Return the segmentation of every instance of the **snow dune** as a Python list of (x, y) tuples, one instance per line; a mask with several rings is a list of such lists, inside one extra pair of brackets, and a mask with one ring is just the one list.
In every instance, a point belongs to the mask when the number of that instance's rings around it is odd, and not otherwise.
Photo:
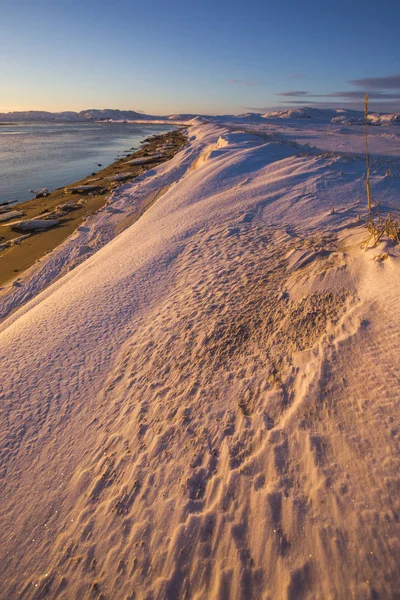
[[(1, 391), (1, 598), (276, 598), (357, 598), (394, 597), (399, 587), (399, 404), (399, 250), (388, 245), (365, 253), (359, 249), (364, 234), (356, 222), (363, 171), (362, 160), (306, 152), (299, 146), (196, 119), (191, 125), (189, 145), (176, 158), (126, 186), (109, 204), (31, 274), (21, 286), (3, 298), (0, 329)], [(118, 223), (128, 222), (137, 201), (160, 190), (164, 192), (139, 220), (112, 239)], [(377, 192), (384, 174), (377, 170), (372, 177)], [(389, 201), (398, 193), (397, 179), (388, 192)]]

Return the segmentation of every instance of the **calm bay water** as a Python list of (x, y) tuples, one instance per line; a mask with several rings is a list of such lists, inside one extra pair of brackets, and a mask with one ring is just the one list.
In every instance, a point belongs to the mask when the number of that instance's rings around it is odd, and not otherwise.
[(47, 188), (52, 190), (69, 184), (101, 169), (98, 164), (105, 166), (124, 156), (124, 152), (133, 148), (138, 149), (141, 141), (150, 135), (164, 133), (176, 127), (165, 125), (151, 125), (115, 123), (15, 123), (4, 125), (0, 124), (0, 202), (16, 200), (20, 202), (33, 198), (35, 194), (29, 193), (29, 189)]

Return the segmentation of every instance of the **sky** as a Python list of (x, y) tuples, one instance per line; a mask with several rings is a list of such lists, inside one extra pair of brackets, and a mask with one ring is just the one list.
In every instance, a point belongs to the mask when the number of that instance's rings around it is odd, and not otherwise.
[(400, 111), (400, 37), (398, 33), (400, 18), (400, 0), (394, 0), (43, 0), (0, 0), (0, 112), (19, 110), (77, 111), (90, 108), (114, 108), (135, 110), (158, 115), (175, 113), (222, 114), (308, 106), (361, 108), (364, 92), (370, 92), (370, 111)]

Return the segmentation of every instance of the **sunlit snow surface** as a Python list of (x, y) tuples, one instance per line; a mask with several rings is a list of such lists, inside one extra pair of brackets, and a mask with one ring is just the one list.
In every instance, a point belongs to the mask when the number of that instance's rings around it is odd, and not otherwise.
[[(0, 352), (2, 372), (1, 405), (2, 526), (1, 531), (3, 582), (0, 597), (85, 597), (98, 592), (106, 598), (185, 598), (391, 597), (398, 590), (399, 512), (398, 424), (399, 420), (399, 249), (387, 243), (366, 252), (359, 248), (367, 230), (357, 219), (365, 216), (365, 163), (362, 128), (293, 122), (256, 124), (245, 118), (217, 124), (198, 118), (190, 123), (188, 144), (177, 156), (120, 189), (101, 211), (1, 297)], [(399, 151), (397, 126), (371, 130), (372, 192), (381, 209), (399, 204)], [(127, 222), (139, 200), (166, 189), (138, 221), (114, 238), (119, 223)]]

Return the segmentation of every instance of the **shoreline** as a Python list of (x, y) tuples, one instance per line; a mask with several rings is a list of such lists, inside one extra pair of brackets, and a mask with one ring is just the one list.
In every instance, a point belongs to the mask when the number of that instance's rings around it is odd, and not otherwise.
[[(43, 196), (17, 204), (4, 205), (0, 207), (0, 217), (6, 217), (8, 212), (15, 211), (20, 214), (4, 222), (0, 222), (0, 286), (10, 284), (40, 259), (63, 242), (91, 215), (95, 213), (106, 204), (108, 196), (123, 185), (149, 170), (171, 159), (188, 142), (183, 127), (163, 134), (153, 135), (143, 141), (141, 149), (133, 152), (92, 174), (69, 185), (57, 189)], [(18, 228), (18, 222), (32, 220), (57, 221), (56, 225), (45, 230), (26, 233)]]

